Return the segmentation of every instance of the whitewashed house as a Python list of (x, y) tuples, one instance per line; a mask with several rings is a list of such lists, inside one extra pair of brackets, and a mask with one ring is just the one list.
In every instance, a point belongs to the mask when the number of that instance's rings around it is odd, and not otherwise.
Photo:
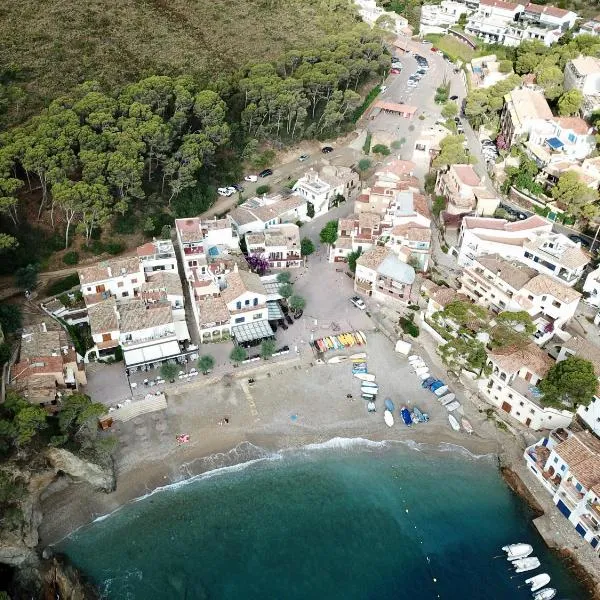
[(174, 246), (171, 240), (156, 240), (156, 239), (137, 248), (136, 251), (145, 273), (150, 273), (156, 271), (173, 271), (177, 273), (177, 261)]
[(348, 200), (359, 181), (358, 174), (347, 167), (323, 166), (320, 172), (311, 169), (294, 184), (293, 190), (314, 208), (314, 217), (320, 216), (328, 212), (337, 196), (341, 196)]
[(87, 306), (100, 301), (111, 295), (119, 299), (124, 298), (133, 298), (144, 282), (145, 277), (141, 261), (136, 257), (128, 257), (104, 261), (98, 264), (78, 270), (82, 293)]
[(584, 99), (581, 111), (582, 115), (586, 118), (594, 111), (600, 108), (600, 59), (592, 56), (581, 56), (566, 62), (564, 73), (564, 90), (578, 89), (583, 95)]
[(300, 240), (300, 231), (298, 226), (294, 224), (289, 223), (274, 226), (262, 232), (256, 233), (247, 233), (245, 237), (248, 254), (257, 254), (268, 258), (270, 269), (282, 269), (297, 268), (301, 267), (303, 263), (301, 255)]

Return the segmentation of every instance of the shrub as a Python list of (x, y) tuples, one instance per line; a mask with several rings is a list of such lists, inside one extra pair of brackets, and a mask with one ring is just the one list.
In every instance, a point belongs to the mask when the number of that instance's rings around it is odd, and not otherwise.
[(46, 292), (49, 295), (53, 296), (72, 289), (72, 288), (80, 285), (79, 277), (76, 272), (61, 279), (57, 280), (53, 282), (47, 287)]
[(104, 245), (101, 241), (97, 240), (93, 240), (91, 244), (85, 247), (85, 249), (95, 255), (99, 255), (104, 253), (105, 249)]
[(372, 149), (372, 153), (383, 155), (381, 156), (386, 156), (390, 154), (390, 150), (386, 145), (382, 144), (376, 144)]
[(120, 215), (114, 220), (112, 228), (115, 233), (124, 234), (130, 234), (134, 233), (137, 229), (138, 225), (138, 219), (135, 214), (131, 213), (126, 213), (124, 216)]
[(260, 356), (265, 360), (269, 359), (274, 353), (276, 348), (274, 340), (267, 340), (262, 341), (261, 347), (261, 351)]
[(112, 255), (116, 255), (119, 254), (124, 251), (125, 247), (123, 243), (117, 242), (108, 242), (105, 247), (106, 251)]
[(68, 265), (74, 265), (78, 263), (79, 261), (79, 255), (78, 253), (74, 251), (70, 251), (63, 256), (63, 262)]
[(307, 256), (313, 253), (314, 253), (315, 249), (313, 242), (308, 238), (303, 238), (301, 241), (301, 255), (303, 256)]
[(15, 273), (15, 285), (21, 289), (32, 290), (37, 286), (39, 267), (37, 264), (28, 264), (28, 265), (19, 269)]
[(271, 190), (271, 189), (270, 185), (260, 185), (262, 186), (258, 186), (256, 190), (256, 194), (259, 195), (268, 194)]
[(173, 363), (164, 363), (160, 368), (160, 374), (163, 379), (170, 381), (174, 380), (178, 373), (178, 367)]
[(230, 354), (230, 358), (233, 362), (238, 364), (246, 360), (248, 355), (246, 349), (240, 346), (235, 346), (232, 350)]
[(401, 317), (399, 321), (401, 327), (403, 332), (415, 338), (419, 336), (419, 329), (412, 320), (404, 317)]
[(371, 133), (367, 133), (366, 137), (365, 142), (362, 149), (364, 154), (369, 154), (371, 147), (371, 143), (372, 137)]
[(198, 358), (197, 363), (197, 367), (203, 374), (207, 374), (214, 366), (215, 362), (214, 358), (210, 355), (203, 355)]

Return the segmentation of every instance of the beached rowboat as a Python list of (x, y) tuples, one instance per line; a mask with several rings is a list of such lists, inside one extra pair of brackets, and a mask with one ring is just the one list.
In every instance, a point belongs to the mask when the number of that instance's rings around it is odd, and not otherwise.
[(421, 374), (417, 375), (422, 381), (428, 380), (426, 379), (430, 378), (430, 374), (429, 371), (425, 371), (424, 373), (419, 373)]
[(384, 420), (386, 424), (388, 427), (392, 427), (394, 424), (394, 419), (392, 414), (387, 408), (384, 412)]
[(394, 411), (394, 405), (391, 399), (390, 398), (386, 398), (384, 402), (386, 409), (392, 412)]
[(461, 418), (461, 423), (463, 428), (468, 434), (472, 434), (474, 430), (472, 426), (468, 420), (464, 417)]
[(455, 400), (455, 395), (454, 393), (450, 393), (448, 394), (443, 396), (439, 399), (440, 403), (444, 406), (448, 404), (449, 404)]
[(447, 385), (445, 385), (441, 387), (434, 390), (434, 394), (438, 397), (440, 398), (444, 396), (449, 389)]
[(460, 408), (461, 404), (457, 401), (455, 401), (448, 404), (444, 407), (446, 408), (448, 412), (451, 412), (459, 408)]
[(454, 431), (458, 431), (460, 430), (460, 426), (458, 422), (454, 416), (452, 415), (448, 415), (449, 422), (451, 426)]
[(345, 356), (336, 356), (329, 359), (328, 359), (327, 363), (330, 364), (337, 364), (343, 362), (347, 360), (347, 357)]
[(365, 382), (374, 382), (375, 380), (375, 376), (374, 374), (364, 373), (354, 373), (354, 377)]
[(361, 359), (365, 359), (367, 358), (367, 354), (363, 352), (359, 353), (356, 353), (352, 355), (349, 357), (352, 361)]

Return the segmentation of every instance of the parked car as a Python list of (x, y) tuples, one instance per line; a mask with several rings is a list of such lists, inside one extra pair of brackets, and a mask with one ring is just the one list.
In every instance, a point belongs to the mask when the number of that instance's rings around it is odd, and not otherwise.
[(391, 74), (397, 75), (401, 73), (400, 69), (396, 68), (391, 68), (390, 73)]
[(217, 192), (220, 196), (228, 197), (232, 195), (235, 191), (234, 189), (233, 191), (229, 188), (219, 188), (218, 187)]
[(258, 178), (257, 175), (248, 175), (243, 179), (246, 181), (252, 182), (256, 182)]
[(458, 96), (457, 95), (453, 95), (448, 98), (452, 101), (454, 101), (458, 100)]
[(568, 236), (571, 241), (581, 244), (581, 246), (589, 247), (590, 244), (589, 241), (582, 237), (574, 234)]
[(238, 191), (236, 186), (232, 185), (233, 186), (229, 186), (226, 188), (229, 193), (230, 191), (232, 195)]
[(303, 162), (307, 160), (309, 157), (309, 155), (307, 154), (303, 154), (299, 156), (298, 160), (299, 162)]
[(356, 296), (350, 298), (350, 302), (355, 306), (361, 310), (365, 310), (366, 306), (364, 302), (360, 297)]
[(321, 152), (325, 154), (333, 152), (334, 149), (331, 147), (327, 146), (322, 148)]
[(268, 177), (269, 176), (273, 174), (273, 171), (270, 169), (266, 169), (262, 171), (261, 171), (258, 176), (262, 178)]

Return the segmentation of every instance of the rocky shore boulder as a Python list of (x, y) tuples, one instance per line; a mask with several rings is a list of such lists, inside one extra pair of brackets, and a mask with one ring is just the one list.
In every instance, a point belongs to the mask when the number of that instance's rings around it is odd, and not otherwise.
[(80, 481), (84, 481), (90, 484), (94, 489), (107, 492), (114, 491), (116, 483), (113, 471), (105, 469), (93, 463), (85, 461), (66, 450), (61, 448), (49, 448), (46, 452), (46, 457), (53, 468), (70, 476), (74, 479)]

